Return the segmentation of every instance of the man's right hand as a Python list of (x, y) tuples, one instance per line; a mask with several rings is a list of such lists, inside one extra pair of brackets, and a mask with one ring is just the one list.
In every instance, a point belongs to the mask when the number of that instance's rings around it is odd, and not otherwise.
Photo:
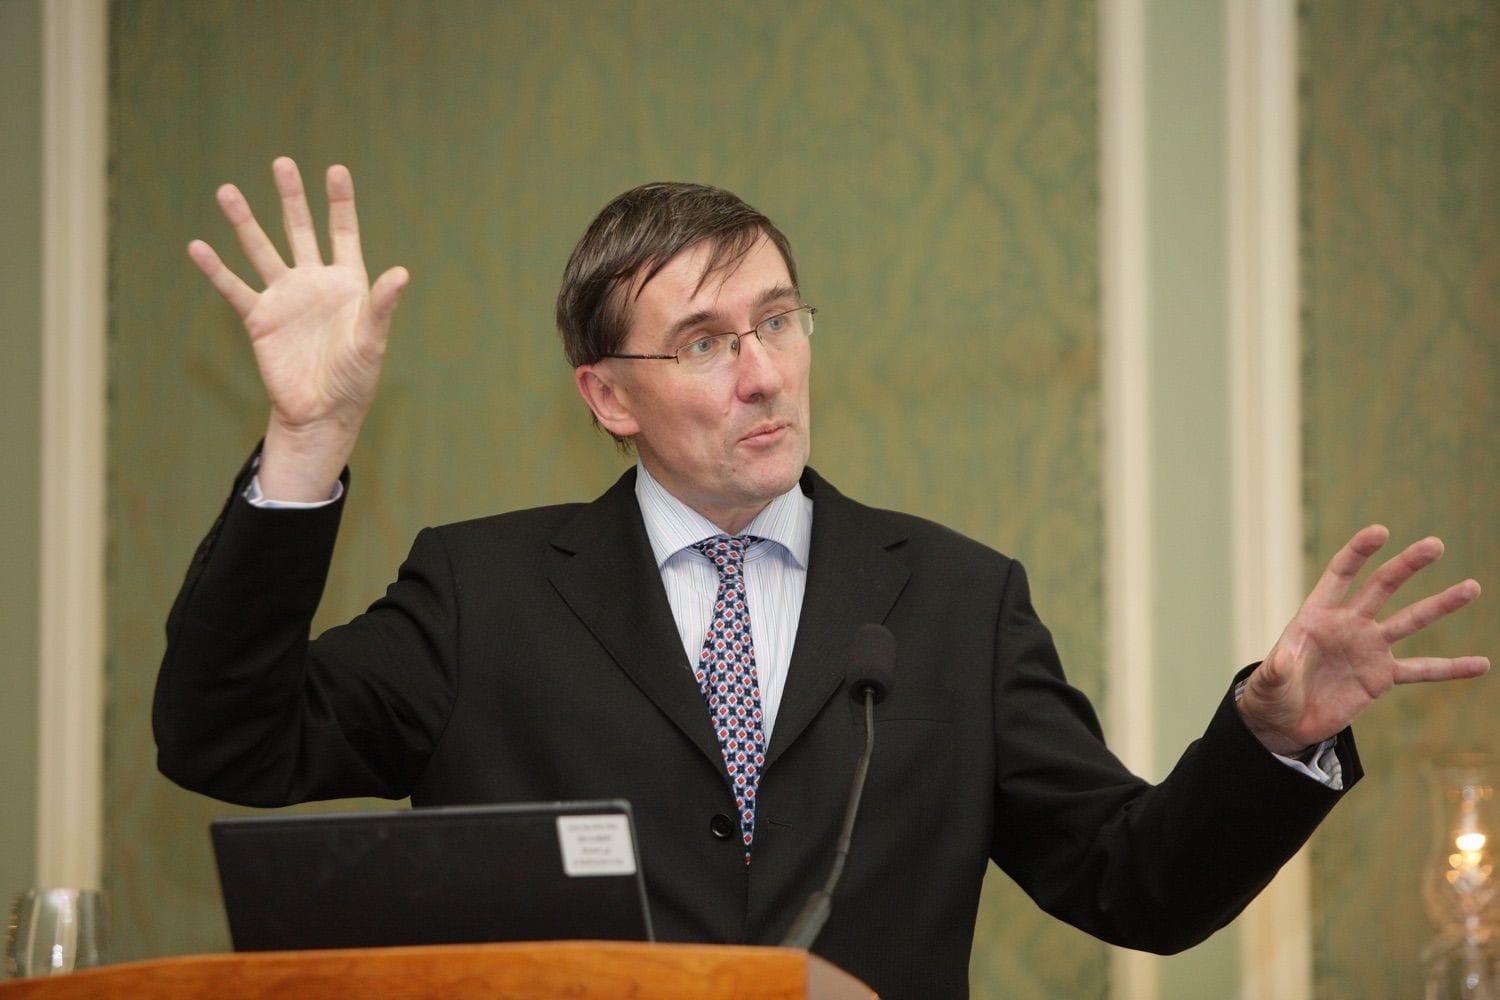
[(352, 179), (346, 166), (330, 166), (326, 179), (332, 264), (324, 264), (298, 168), (290, 158), (280, 157), (272, 165), (292, 260), (289, 267), (256, 219), (241, 191), (226, 183), (216, 196), (246, 255), (266, 287), (258, 293), (229, 269), (207, 243), (196, 239), (188, 245), (188, 255), (244, 322), (272, 408), (258, 475), (264, 497), (284, 501), (326, 501), (349, 457), (376, 391), (392, 314), (410, 274), (401, 266), (387, 270), (371, 285), (365, 268), (359, 236)]

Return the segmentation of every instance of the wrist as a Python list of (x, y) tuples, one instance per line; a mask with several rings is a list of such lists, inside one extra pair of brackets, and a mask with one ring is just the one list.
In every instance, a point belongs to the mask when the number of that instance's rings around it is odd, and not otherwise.
[(277, 420), (274, 415), (268, 425), (257, 474), (263, 496), (268, 500), (288, 502), (322, 502), (329, 498), (352, 453), (359, 429), (337, 421), (328, 421), (291, 428)]
[(1310, 745), (1289, 737), (1282, 733), (1274, 727), (1260, 720), (1246, 703), (1242, 690), (1236, 692), (1235, 708), (1245, 726), (1250, 732), (1269, 752), (1285, 757), (1295, 758), (1307, 752)]

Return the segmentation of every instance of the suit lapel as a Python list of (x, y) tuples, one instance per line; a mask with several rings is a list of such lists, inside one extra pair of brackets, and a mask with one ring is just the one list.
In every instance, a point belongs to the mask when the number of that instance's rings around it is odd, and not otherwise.
[[(571, 610), (641, 691), (718, 767), (724, 764), (699, 691), (685, 657), (646, 534), (634, 489), (635, 473), (632, 468), (595, 502), (587, 505), (553, 537), (545, 575)], [(888, 550), (905, 538), (872, 511), (847, 499), (809, 468), (804, 474), (802, 488), (815, 502), (807, 584), (786, 685), (767, 756), (769, 768), (845, 683), (849, 640), (861, 624), (884, 621), (908, 580), (909, 569)]]
[(813, 526), (806, 589), (789, 671), (767, 757), (768, 768), (802, 732), (827, 702), (845, 684), (849, 641), (860, 624), (883, 622), (908, 581), (909, 569), (888, 550), (905, 538), (870, 510), (843, 497), (810, 468), (802, 479), (803, 490), (814, 499)]
[(647, 697), (713, 762), (722, 768), (722, 757), (701, 695), (688, 665), (646, 534), (634, 488), (635, 472), (632, 468), (601, 498), (586, 506), (552, 538), (546, 574), (551, 583), (576, 616)]

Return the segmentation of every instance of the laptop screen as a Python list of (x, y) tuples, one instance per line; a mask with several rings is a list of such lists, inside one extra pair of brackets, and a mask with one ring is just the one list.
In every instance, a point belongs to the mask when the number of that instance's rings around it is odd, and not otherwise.
[(653, 940), (630, 807), (622, 800), (428, 808), (381, 812), (255, 816), (214, 820), (210, 827), (234, 949), (244, 951), (564, 939)]

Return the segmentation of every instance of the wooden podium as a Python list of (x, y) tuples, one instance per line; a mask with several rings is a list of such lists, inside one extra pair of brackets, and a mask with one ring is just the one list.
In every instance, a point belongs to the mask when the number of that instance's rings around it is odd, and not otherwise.
[(65, 975), (0, 982), (0, 1000), (242, 1000), (278, 998), (368, 998), (374, 1000), (538, 998), (596, 998), (641, 997), (689, 1000), (736, 998), (774, 1000), (874, 998), (874, 991), (849, 974), (805, 951), (770, 947), (563, 941), (551, 942), (244, 953), (174, 957), (108, 966)]

